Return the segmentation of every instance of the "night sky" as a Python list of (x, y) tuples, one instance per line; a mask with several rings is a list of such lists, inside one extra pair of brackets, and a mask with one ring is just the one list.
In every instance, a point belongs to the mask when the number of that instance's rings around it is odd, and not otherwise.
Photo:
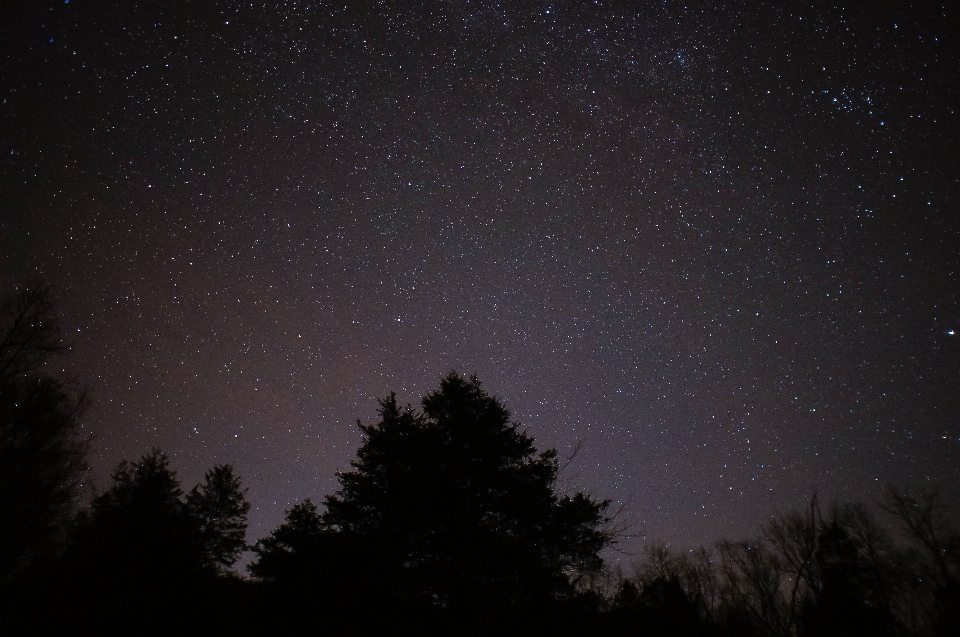
[(450, 370), (476, 374), (538, 441), (564, 455), (583, 442), (562, 483), (622, 503), (633, 534), (685, 547), (752, 533), (773, 514), (802, 504), (812, 493), (877, 502), (889, 480), (911, 491), (939, 485), (953, 504), (960, 502), (960, 10), (955, 3), (857, 3), (854, 9), (824, 8), (823, 3), (399, 2), (116, 2), (23, 0), (3, 9), (0, 28), (0, 282), (8, 294), (15, 284), (42, 277), (52, 283), (74, 354), (57, 365), (83, 380), (95, 400), (83, 423), (97, 437), (90, 460), (100, 489), (116, 462), (162, 447), (188, 489), (215, 463), (233, 462), (249, 490), (252, 542), (275, 527), (292, 504), (332, 492), (362, 439), (355, 420), (375, 421), (377, 401), (392, 391), (414, 405)]

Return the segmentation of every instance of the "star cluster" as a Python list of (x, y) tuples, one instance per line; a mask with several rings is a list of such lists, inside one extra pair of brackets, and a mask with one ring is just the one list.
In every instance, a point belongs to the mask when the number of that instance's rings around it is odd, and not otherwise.
[(109, 3), (70, 1), (22, 3), (0, 29), (0, 269), (6, 286), (38, 276), (54, 282), (75, 351), (65, 365), (91, 388), (95, 401), (84, 425), (98, 437), (92, 462), (101, 482), (116, 462), (162, 446), (189, 485), (215, 462), (233, 462), (250, 490), (252, 538), (267, 534), (294, 502), (332, 492), (361, 440), (355, 419), (374, 420), (377, 400), (392, 391), (413, 404), (450, 369), (476, 374), (539, 440), (566, 455), (582, 441), (563, 483), (621, 503), (633, 533), (686, 546), (751, 532), (777, 511), (802, 503), (812, 492), (876, 502), (888, 480), (910, 490), (940, 485), (957, 504), (960, 468), (960, 236), (956, 223), (960, 168), (958, 13), (949, 3), (912, 8), (829, 9), (817, 3), (723, 3), (433, 2)]

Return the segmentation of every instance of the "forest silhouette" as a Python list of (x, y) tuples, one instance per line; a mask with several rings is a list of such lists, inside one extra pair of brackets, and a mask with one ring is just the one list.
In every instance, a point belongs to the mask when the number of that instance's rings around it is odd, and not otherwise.
[[(48, 285), (29, 284), (3, 303), (0, 342), (0, 633), (5, 635), (86, 634), (204, 635), (319, 634), (527, 634), (719, 636), (952, 636), (960, 634), (960, 537), (935, 491), (909, 496), (891, 487), (881, 511), (898, 525), (894, 535), (862, 503), (821, 503), (814, 494), (807, 508), (775, 517), (757, 537), (681, 552), (649, 543), (630, 574), (609, 567), (601, 555), (615, 547), (622, 529), (607, 500), (560, 489), (557, 451), (539, 449), (500, 402), (484, 390), (478, 379), (450, 372), (417, 408), (400, 405), (393, 394), (380, 402), (378, 422), (360, 427), (364, 436), (351, 470), (338, 475), (340, 489), (317, 504), (307, 500), (292, 507), (276, 530), (248, 545), (246, 491), (231, 465), (212, 466), (201, 482), (186, 492), (161, 449), (118, 465), (106, 490), (83, 499), (88, 440), (78, 424), (89, 402), (77, 381), (47, 372), (46, 361), (67, 352)], [(233, 568), (247, 549), (254, 554), (245, 574)]]

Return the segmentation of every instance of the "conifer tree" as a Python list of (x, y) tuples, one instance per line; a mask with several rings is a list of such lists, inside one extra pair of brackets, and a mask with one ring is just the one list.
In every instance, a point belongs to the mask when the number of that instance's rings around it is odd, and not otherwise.
[[(340, 565), (354, 564), (373, 587), (396, 599), (449, 608), (485, 606), (501, 608), (566, 597), (575, 593), (571, 576), (601, 568), (599, 552), (613, 540), (603, 529), (607, 504), (582, 493), (560, 494), (555, 487), (559, 468), (555, 450), (537, 452), (533, 438), (512, 421), (506, 407), (483, 390), (479, 381), (452, 373), (441, 380), (441, 388), (422, 399), (422, 412), (399, 406), (394, 394), (381, 402), (379, 423), (360, 426), (365, 438), (350, 471), (339, 475), (341, 490), (325, 499), (323, 513), (303, 532), (312, 534), (314, 545), (336, 546), (335, 551), (317, 549), (317, 554), (338, 555)], [(311, 544), (304, 535), (295, 540), (294, 508), (285, 524), (259, 545), (252, 573), (264, 576), (296, 543)]]
[(206, 473), (204, 482), (194, 487), (186, 498), (187, 510), (200, 536), (203, 547), (203, 563), (206, 568), (221, 571), (227, 569), (237, 561), (246, 547), (245, 536), (250, 505), (247, 501), (239, 477), (234, 475), (232, 465), (216, 465)]

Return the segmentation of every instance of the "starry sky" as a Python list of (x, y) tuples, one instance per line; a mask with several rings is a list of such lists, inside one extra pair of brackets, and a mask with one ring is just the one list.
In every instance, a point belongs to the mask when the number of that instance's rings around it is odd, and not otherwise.
[(960, 11), (954, 3), (858, 3), (847, 9), (816, 3), (380, 1), (301, 2), (29, 0), (7, 7), (0, 31), (0, 279), (6, 291), (31, 278), (51, 281), (74, 352), (60, 367), (83, 380), (95, 400), (83, 424), (96, 438), (90, 465), (101, 489), (116, 462), (162, 447), (189, 489), (213, 463), (233, 462), (249, 489), (252, 541), (276, 527), (291, 504), (332, 492), (362, 439), (355, 421), (374, 422), (378, 399), (393, 391), (414, 405), (450, 370), (476, 374), (544, 447), (580, 451), (563, 473), (563, 488), (584, 489), (623, 506), (633, 550), (642, 536), (685, 547), (752, 533), (775, 513), (802, 504), (811, 493), (876, 502), (889, 480), (910, 491), (939, 485), (952, 503), (960, 504), (960, 150)]

